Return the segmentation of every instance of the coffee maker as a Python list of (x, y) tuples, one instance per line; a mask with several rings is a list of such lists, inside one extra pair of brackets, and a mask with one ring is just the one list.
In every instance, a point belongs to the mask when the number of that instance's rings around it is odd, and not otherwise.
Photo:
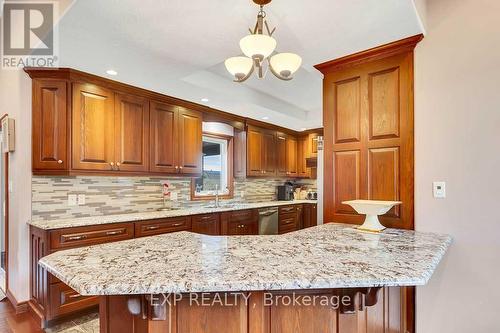
[(294, 199), (293, 190), (293, 186), (292, 184), (287, 182), (283, 185), (281, 185), (277, 186), (277, 200), (280, 201), (290, 201)]

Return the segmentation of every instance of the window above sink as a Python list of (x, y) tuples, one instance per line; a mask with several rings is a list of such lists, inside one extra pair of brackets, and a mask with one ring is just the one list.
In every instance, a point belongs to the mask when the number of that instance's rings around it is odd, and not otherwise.
[(233, 137), (228, 135), (208, 133), (203, 133), (202, 160), (202, 172), (200, 177), (193, 178), (191, 184), (191, 200), (204, 200), (202, 199), (213, 200), (217, 192), (220, 198), (233, 198), (233, 192), (232, 158), (233, 154)]

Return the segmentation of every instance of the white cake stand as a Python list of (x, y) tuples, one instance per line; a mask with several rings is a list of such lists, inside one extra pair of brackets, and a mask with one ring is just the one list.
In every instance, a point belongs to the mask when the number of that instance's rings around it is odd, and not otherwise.
[(362, 214), (367, 214), (363, 225), (359, 226), (358, 229), (373, 232), (379, 232), (386, 229), (380, 222), (377, 215), (382, 215), (386, 213), (393, 207), (402, 203), (401, 201), (389, 201), (367, 200), (351, 200), (342, 202), (344, 204), (350, 205), (351, 207), (355, 209), (357, 213)]

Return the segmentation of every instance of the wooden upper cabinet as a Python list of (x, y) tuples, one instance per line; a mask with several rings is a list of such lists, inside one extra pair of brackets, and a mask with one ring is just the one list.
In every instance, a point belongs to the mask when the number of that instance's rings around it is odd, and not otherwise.
[(120, 171), (148, 171), (149, 167), (149, 104), (147, 99), (128, 94), (116, 94), (115, 97), (115, 157), (116, 169)]
[(235, 129), (234, 136), (234, 152), (233, 171), (235, 179), (245, 179), (247, 174), (246, 172), (247, 168), (246, 169), (247, 153), (247, 133), (243, 130), (239, 130)]
[(247, 133), (247, 176), (262, 176), (263, 174), (262, 152), (263, 140), (262, 130), (260, 128), (249, 126)]
[(268, 130), (264, 130), (262, 136), (262, 146), (261, 150), (262, 154), (262, 169), (265, 176), (274, 176), (276, 173), (276, 153), (275, 155), (276, 147), (276, 137), (275, 132)]
[(402, 201), (402, 205), (395, 207), (379, 219), (387, 227), (412, 229), (414, 224), (413, 170), (414, 156), (413, 119), (413, 49), (423, 36), (419, 35), (316, 66), (325, 74), (323, 83), (324, 107), (324, 154), (325, 158), (324, 179), (324, 220), (331, 221), (353, 223), (362, 223), (364, 216), (358, 214), (349, 206), (342, 204), (344, 200), (361, 199)]
[(50, 80), (33, 80), (33, 104), (32, 156), (33, 170), (65, 170), (69, 169), (67, 128), (68, 112), (67, 85), (66, 81)]
[(309, 155), (308, 150), (309, 138), (308, 136), (304, 136), (299, 138), (298, 137), (297, 150), (297, 167), (298, 177), (305, 178), (311, 177), (310, 176), (310, 169), (306, 167), (306, 159)]
[(276, 140), (276, 175), (286, 177), (288, 173), (287, 156), (287, 137), (285, 134), (281, 133), (277, 133)]
[(177, 128), (176, 124), (177, 118), (177, 107), (173, 105), (157, 102), (151, 102), (150, 105), (150, 163), (150, 172), (172, 173), (176, 173), (178, 169), (175, 168), (177, 161), (178, 150), (176, 145), (177, 139)]
[(307, 157), (317, 157), (318, 151), (318, 134), (316, 133), (311, 133), (310, 135), (309, 133), (307, 140), (308, 140), (307, 145), (307, 151), (308, 149)]
[(114, 126), (115, 121), (114, 112), (114, 96), (112, 91), (106, 89), (95, 85), (75, 83), (73, 86), (73, 111), (72, 120), (73, 124), (72, 141), (73, 160), (72, 168), (83, 170), (98, 170), (105, 171), (114, 170), (115, 158), (114, 145), (115, 147)]
[(247, 137), (247, 176), (276, 176), (276, 135), (274, 131), (253, 126), (248, 126)]
[(293, 177), (297, 177), (298, 175), (297, 164), (297, 139), (294, 137), (290, 136), (287, 138), (286, 145), (286, 157), (287, 171), (287, 175)]
[(186, 174), (201, 174), (202, 170), (202, 114), (203, 113), (179, 107), (178, 112), (178, 120), (177, 141), (174, 146), (178, 146), (178, 163), (179, 173)]

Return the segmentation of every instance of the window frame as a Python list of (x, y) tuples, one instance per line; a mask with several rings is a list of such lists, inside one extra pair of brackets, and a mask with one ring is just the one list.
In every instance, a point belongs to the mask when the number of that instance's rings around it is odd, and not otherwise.
[[(232, 199), (234, 195), (234, 187), (233, 164), (233, 146), (234, 138), (233, 136), (216, 133), (207, 132), (203, 132), (201, 137), (208, 137), (227, 141), (227, 175), (228, 193), (219, 195), (219, 199)], [(196, 196), (196, 180), (198, 177), (191, 178), (190, 195), (192, 201), (199, 200), (214, 200), (216, 195), (208, 195)]]

